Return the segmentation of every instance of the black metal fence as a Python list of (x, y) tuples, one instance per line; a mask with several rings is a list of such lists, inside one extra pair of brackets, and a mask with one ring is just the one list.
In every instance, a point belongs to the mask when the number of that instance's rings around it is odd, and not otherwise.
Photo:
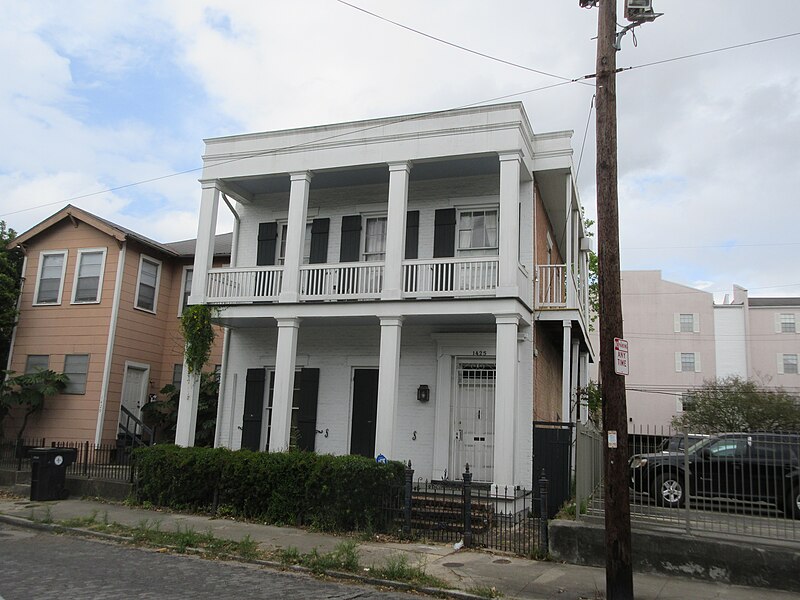
[(13, 469), (19, 471), (30, 471), (29, 451), (33, 448), (41, 447), (74, 448), (78, 454), (74, 463), (67, 467), (67, 475), (121, 481), (133, 481), (133, 469), (132, 450), (130, 446), (115, 444), (96, 445), (89, 442), (69, 442), (37, 438), (33, 439), (12, 440), (0, 442), (0, 468)]
[(461, 480), (427, 481), (415, 478), (410, 463), (405, 471), (404, 481), (394, 486), (382, 503), (389, 532), (402, 536), (470, 547), (483, 547), (528, 556), (543, 554), (547, 552), (547, 510), (543, 510), (544, 518), (535, 517), (547, 504), (547, 480), (543, 473), (539, 480), (536, 493), (519, 488), (498, 488), (482, 483), (473, 482), (468, 464)]

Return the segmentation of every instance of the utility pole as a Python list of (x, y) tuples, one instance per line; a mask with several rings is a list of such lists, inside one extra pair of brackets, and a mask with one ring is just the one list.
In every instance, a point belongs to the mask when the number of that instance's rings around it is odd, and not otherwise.
[(616, 33), (616, 0), (578, 0), (581, 6), (587, 8), (599, 6), (596, 73), (596, 164), (599, 302), (600, 306), (600, 368), (603, 424), (605, 436), (604, 453), (606, 574), (606, 596), (608, 600), (634, 600), (633, 591), (628, 453), (627, 413), (624, 375), (617, 371), (615, 338), (623, 339), (623, 327), (620, 280), (618, 198), (616, 90), (616, 52), (620, 49), (621, 39), (631, 29), (656, 19), (660, 14), (653, 11), (652, 0), (625, 0), (625, 16), (631, 23)]
[(616, 67), (616, 0), (599, 0), (596, 76), (596, 166), (600, 328), (600, 365), (603, 423), (605, 436), (604, 453), (606, 574), (606, 597), (610, 600), (634, 600), (633, 587), (629, 493), (629, 480), (625, 378), (615, 372), (614, 338), (624, 338), (623, 328), (620, 281), (617, 168)]

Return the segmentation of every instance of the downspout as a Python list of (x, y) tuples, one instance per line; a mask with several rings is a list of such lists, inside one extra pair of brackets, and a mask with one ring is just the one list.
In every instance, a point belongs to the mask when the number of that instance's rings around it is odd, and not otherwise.
[(9, 347), (6, 369), (6, 371), (10, 371), (11, 367), (14, 347), (19, 321), (22, 299), (22, 295), (24, 287), (28, 258), (26, 249), (22, 246), (19, 246), (24, 254), (21, 273), (19, 291), (16, 306), (16, 315), (15, 323), (13, 327)]
[[(221, 431), (221, 422), (224, 406), (224, 392), (227, 381), (228, 359), (230, 344), (230, 328), (225, 326), (223, 334), (223, 342), (222, 361), (220, 373), (220, 379), (218, 391), (218, 403), (216, 417), (214, 447), (220, 447)], [(234, 208), (226, 195), (222, 192), (221, 197), (233, 215), (234, 219), (234, 226), (232, 236), (231, 245), (230, 266), (235, 267), (237, 262), (238, 248), (238, 242), (240, 226), (240, 217)], [(232, 423), (233, 416), (232, 411), (229, 419)], [(229, 439), (227, 444), (230, 446), (233, 440)]]
[(109, 325), (107, 344), (99, 404), (95, 438), (95, 446), (101, 446), (105, 413), (107, 402), (115, 339), (118, 318), (122, 284), (124, 272), (124, 267), (126, 256), (127, 242), (123, 241), (120, 246), (111, 314)]

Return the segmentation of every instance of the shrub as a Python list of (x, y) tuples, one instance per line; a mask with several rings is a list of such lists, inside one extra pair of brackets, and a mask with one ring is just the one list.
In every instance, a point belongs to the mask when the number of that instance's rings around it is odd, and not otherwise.
[(212, 511), (223, 505), (226, 514), (278, 524), (310, 525), (323, 530), (346, 531), (381, 527), (381, 498), (388, 494), (391, 486), (402, 481), (403, 465), (397, 462), (381, 465), (368, 458), (357, 456), (331, 456), (299, 451), (272, 453), (260, 453), (247, 450), (232, 451), (220, 448), (185, 448), (169, 445), (159, 445), (136, 450), (137, 481), (136, 494), (138, 501), (178, 509)]

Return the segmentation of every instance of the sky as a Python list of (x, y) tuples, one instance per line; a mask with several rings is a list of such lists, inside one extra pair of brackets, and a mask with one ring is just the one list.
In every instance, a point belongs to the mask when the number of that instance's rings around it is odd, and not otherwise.
[[(536, 133), (571, 129), (580, 196), (588, 219), (596, 217), (593, 81), (563, 83), (595, 72), (597, 9), (581, 9), (577, 0), (406, 0), (402, 2), (352, 0), (351, 4), (397, 23), (393, 24), (335, 0), (273, 1), (198, 0), (0, 1), (0, 124), (5, 138), (0, 153), (0, 218), (19, 234), (70, 203), (162, 242), (196, 237), (201, 159), (205, 138), (456, 108), (480, 103), (522, 101)], [(622, 269), (659, 269), (665, 279), (721, 294), (737, 284), (749, 289), (751, 296), (800, 296), (800, 202), (800, 1), (784, 0), (757, 3), (749, 0), (654, 0), (654, 9), (664, 15), (624, 36), (616, 64), (625, 69), (617, 77), (619, 165), (620, 252)], [(412, 29), (506, 62), (493, 60), (415, 33)], [(226, 209), (220, 211), (219, 233), (233, 227)], [(624, 23), (620, 0), (617, 21)]]

